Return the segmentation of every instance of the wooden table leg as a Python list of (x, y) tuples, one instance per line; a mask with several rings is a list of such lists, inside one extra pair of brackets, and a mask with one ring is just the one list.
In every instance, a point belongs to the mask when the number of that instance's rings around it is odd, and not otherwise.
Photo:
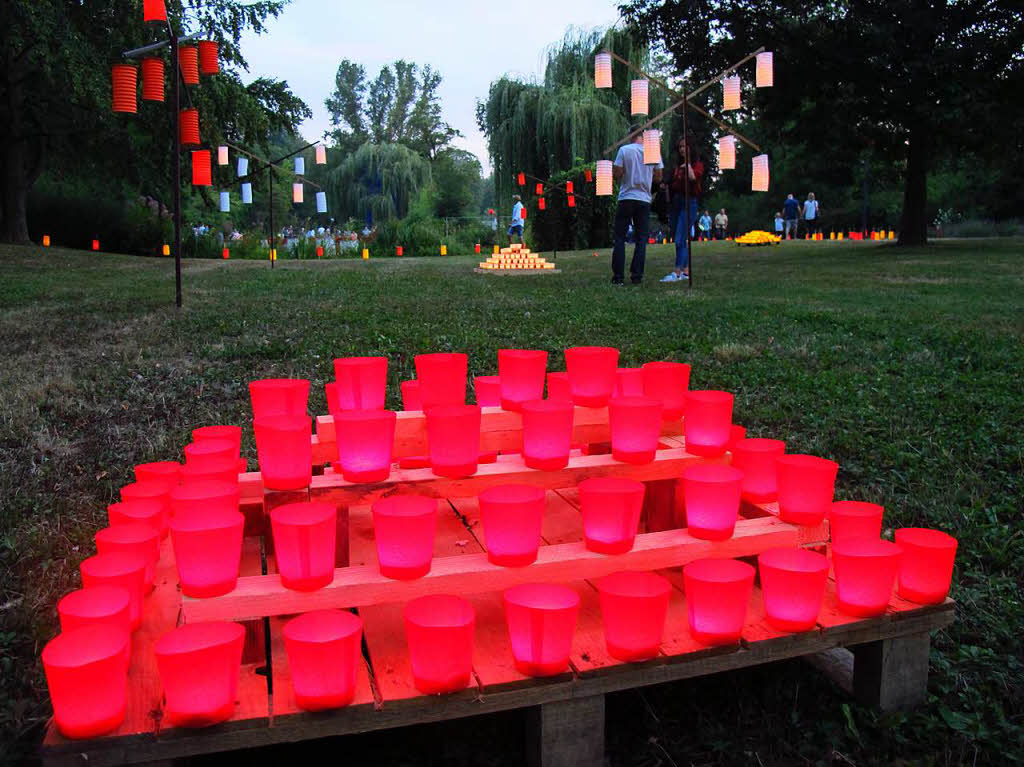
[(527, 750), (528, 764), (532, 767), (602, 767), (604, 755), (605, 702), (603, 694), (548, 703), (527, 709)]
[(854, 646), (853, 692), (858, 701), (866, 705), (876, 706), (884, 712), (913, 706), (926, 701), (930, 640), (928, 631), (902, 637), (886, 639)]

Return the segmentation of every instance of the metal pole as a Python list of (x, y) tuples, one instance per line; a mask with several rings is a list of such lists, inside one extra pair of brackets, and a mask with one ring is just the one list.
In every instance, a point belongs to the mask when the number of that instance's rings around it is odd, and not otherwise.
[(689, 139), (687, 125), (687, 103), (685, 99), (682, 108), (682, 116), (684, 147), (684, 213), (687, 223), (685, 236), (686, 240), (689, 272), (688, 289), (693, 289), (693, 256), (691, 232), (693, 223), (690, 219), (689, 194), (690, 185), (689, 170), (691, 159), (689, 155)]
[(182, 290), (181, 255), (181, 156), (180, 133), (180, 85), (178, 53), (178, 39), (168, 23), (168, 29), (170, 41), (171, 61), (175, 73), (172, 124), (172, 143), (174, 155), (174, 187), (173, 191), (174, 209), (174, 243), (176, 298), (176, 307), (180, 309), (183, 305)]
[(272, 269), (275, 268), (276, 255), (275, 251), (276, 247), (276, 235), (274, 223), (273, 204), (273, 168), (268, 166), (269, 207), (270, 239), (270, 257)]

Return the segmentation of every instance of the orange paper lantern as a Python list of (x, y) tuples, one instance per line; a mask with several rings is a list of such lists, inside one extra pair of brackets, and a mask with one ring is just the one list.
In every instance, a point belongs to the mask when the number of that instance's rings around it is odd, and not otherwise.
[(741, 85), (740, 77), (737, 74), (723, 79), (723, 111), (740, 109), (741, 105), (740, 97)]
[(229, 148), (226, 146), (218, 146), (218, 165), (223, 166), (228, 165), (229, 161)]
[(753, 158), (752, 163), (752, 191), (763, 192), (767, 192), (769, 187), (769, 167), (767, 154), (761, 154)]
[(297, 204), (301, 204), (304, 200), (304, 196), (303, 185), (301, 182), (293, 183), (293, 203)]
[(164, 80), (165, 76), (163, 59), (156, 57), (143, 58), (141, 65), (142, 71), (142, 96), (144, 100), (163, 102), (165, 97), (165, 91)]
[(218, 55), (219, 47), (217, 42), (211, 41), (200, 41), (198, 45), (199, 69), (200, 73), (204, 75), (212, 75), (219, 73), (219, 62)]
[(192, 152), (192, 184), (195, 186), (212, 186), (212, 178), (211, 155), (210, 150), (197, 150)]
[(661, 130), (645, 130), (643, 133), (643, 161), (645, 165), (658, 165), (661, 161)]
[(144, 18), (144, 23), (153, 22), (166, 22), (167, 18), (164, 0), (144, 0), (143, 4)]
[(192, 146), (200, 144), (199, 118), (199, 114), (196, 108), (181, 110), (179, 117), (179, 126), (180, 142), (181, 146)]
[(118, 64), (111, 67), (112, 84), (112, 110), (116, 113), (129, 113), (133, 114), (137, 112), (137, 69), (130, 65)]
[(647, 115), (649, 111), (649, 85), (648, 80), (644, 79), (631, 81), (631, 115)]
[(45, 247), (49, 247), (50, 245), (50, 236), (48, 235), (43, 235), (42, 241), (42, 245)]
[(719, 152), (719, 170), (728, 170), (735, 169), (736, 157), (736, 140), (733, 135), (720, 137), (718, 144)]
[(584, 170), (584, 178), (586, 183), (591, 183), (593, 180), (593, 175), (591, 169), (588, 168)]
[(757, 54), (756, 62), (755, 87), (769, 87), (773, 86), (773, 53), (767, 51)]
[(600, 53), (595, 56), (595, 87), (600, 88), (611, 88), (613, 84), (612, 81), (612, 58), (610, 53)]
[(315, 163), (318, 165), (323, 165), (327, 163), (326, 147), (322, 145), (317, 145), (315, 148)]
[(612, 161), (606, 160), (600, 160), (596, 162), (597, 168), (596, 195), (601, 196), (610, 196), (613, 192), (613, 165)]
[(199, 85), (199, 60), (198, 49), (193, 46), (181, 46), (178, 51), (179, 63), (182, 75), (183, 82), (187, 85)]

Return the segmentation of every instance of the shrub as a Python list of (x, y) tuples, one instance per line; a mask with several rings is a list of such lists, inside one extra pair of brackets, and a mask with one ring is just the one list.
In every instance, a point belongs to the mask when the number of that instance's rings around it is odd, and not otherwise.
[(172, 226), (169, 218), (160, 219), (154, 207), (143, 203), (93, 197), (70, 197), (56, 193), (38, 192), (30, 195), (26, 205), (30, 237), (37, 242), (47, 233), (54, 245), (89, 249), (93, 239), (99, 239), (102, 250), (141, 255), (160, 255), (163, 244), (170, 241)]

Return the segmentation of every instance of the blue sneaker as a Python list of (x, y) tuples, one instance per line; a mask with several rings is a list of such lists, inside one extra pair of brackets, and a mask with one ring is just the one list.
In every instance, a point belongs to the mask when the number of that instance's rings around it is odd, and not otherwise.
[(687, 280), (688, 276), (684, 274), (678, 274), (674, 272), (671, 272), (660, 280), (660, 282), (674, 282)]

